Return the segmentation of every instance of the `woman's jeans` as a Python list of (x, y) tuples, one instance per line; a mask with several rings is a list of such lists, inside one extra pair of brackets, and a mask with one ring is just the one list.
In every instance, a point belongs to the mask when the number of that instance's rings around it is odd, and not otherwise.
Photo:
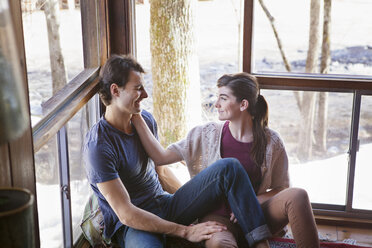
[[(248, 176), (238, 160), (233, 158), (226, 158), (217, 161), (202, 171), (179, 189), (174, 195), (169, 194), (163, 195), (154, 200), (154, 205), (145, 209), (164, 219), (184, 225), (188, 225), (192, 223), (197, 219), (202, 217), (211, 211), (223, 201), (227, 201), (236, 217), (240, 226), (243, 231), (250, 246), (257, 242), (269, 238), (271, 234), (266, 224), (263, 212), (255, 194)], [(120, 244), (125, 239), (125, 247), (164, 247), (164, 239), (163, 235), (155, 234), (137, 230), (127, 227), (123, 227), (116, 232), (114, 237)]]

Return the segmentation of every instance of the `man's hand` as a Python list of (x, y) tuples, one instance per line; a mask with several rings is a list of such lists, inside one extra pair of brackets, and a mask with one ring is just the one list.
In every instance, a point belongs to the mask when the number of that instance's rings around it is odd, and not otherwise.
[(230, 221), (234, 223), (237, 223), (238, 221), (235, 216), (234, 213), (230, 213)]
[(205, 240), (210, 239), (213, 233), (223, 231), (228, 229), (225, 226), (220, 223), (213, 221), (207, 221), (209, 222), (205, 222), (194, 225), (191, 225), (186, 228), (185, 238), (190, 241), (193, 242), (199, 242)]

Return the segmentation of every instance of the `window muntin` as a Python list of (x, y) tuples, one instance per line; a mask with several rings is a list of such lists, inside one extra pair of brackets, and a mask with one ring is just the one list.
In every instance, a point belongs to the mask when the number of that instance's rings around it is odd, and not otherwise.
[[(27, 69), (32, 127), (47, 114), (43, 110), (43, 103), (53, 96), (61, 86), (53, 86), (56, 81), (52, 79), (52, 74), (49, 44), (48, 37), (48, 23), (53, 23), (53, 19), (47, 20), (45, 13), (45, 6), (46, 1), (29, 1), (24, 4), (22, 10), (23, 27)], [(59, 6), (58, 0), (47, 1), (52, 2), (57, 4), (55, 10), (58, 29), (59, 39), (54, 39), (53, 42), (54, 55), (61, 51), (62, 56), (58, 58), (57, 68), (63, 68), (62, 61), (63, 61), (65, 70), (65, 80), (66, 84), (84, 69), (83, 59), (81, 17), (80, 9), (78, 5), (69, 6), (69, 9), (62, 9), (67, 6)], [(62, 75), (57, 78), (64, 78)], [(76, 1), (68, 1), (72, 3)]]
[[(355, 75), (359, 75), (371, 78), (372, 56), (371, 41), (372, 35), (365, 31), (372, 29), (372, 18), (368, 10), (372, 8), (372, 2), (367, 0), (355, 1), (351, 0), (345, 1), (332, 1), (330, 37), (331, 61), (330, 67), (328, 73), (334, 75), (344, 75), (348, 77)], [(304, 73), (308, 48), (310, 13), (310, 2), (306, 1), (284, 0), (286, 1), (264, 0), (266, 6), (275, 20), (274, 22), (283, 47), (284, 52), (291, 67), (291, 72), (296, 73)], [(253, 36), (253, 72), (258, 73), (287, 72), (282, 59), (270, 22), (264, 12), (259, 2), (255, 0)], [(320, 6), (320, 44), (322, 41), (323, 19), (323, 3)], [(319, 69), (320, 59), (315, 73), (319, 73)], [(319, 58), (321, 55), (321, 48), (319, 48)]]

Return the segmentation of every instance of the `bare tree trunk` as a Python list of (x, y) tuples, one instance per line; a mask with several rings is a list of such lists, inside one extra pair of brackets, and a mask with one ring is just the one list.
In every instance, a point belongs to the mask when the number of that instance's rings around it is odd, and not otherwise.
[(154, 115), (159, 124), (159, 132), (160, 140), (163, 145), (167, 145), (184, 137), (188, 128), (201, 122), (200, 80), (195, 33), (194, 29), (195, 21), (195, 16), (196, 0), (150, 0), (150, 14), (151, 12), (150, 23), (151, 48), (152, 64), (152, 75), (154, 84), (153, 91)]
[(320, 0), (311, 0), (310, 15), (309, 39), (309, 46), (307, 56), (305, 72), (308, 73), (315, 73), (316, 71), (318, 61), (319, 51), (320, 29)]
[(61, 45), (59, 31), (58, 4), (58, 0), (46, 0), (44, 5), (44, 11), (46, 19), (47, 24), (49, 49), (51, 69), (53, 85), (53, 95), (59, 90), (65, 85), (66, 85), (67, 79), (66, 71), (64, 62), (64, 58), (62, 54), (62, 50)]
[[(291, 68), (290, 63), (289, 63), (284, 51), (280, 37), (275, 24), (275, 19), (270, 13), (270, 12), (263, 1), (264, 0), (259, 0), (259, 2), (265, 14), (270, 22), (276, 41), (285, 67), (288, 72), (291, 72)], [(300, 111), (301, 111), (302, 107), (302, 96), (299, 91), (295, 91), (293, 92), (296, 100), (297, 105)]]
[[(323, 31), (322, 54), (322, 58), (320, 64), (320, 73), (327, 74), (331, 63), (331, 18), (332, 0), (324, 0), (324, 8)], [(328, 112), (328, 92), (320, 92), (318, 100), (318, 113), (317, 117), (318, 131), (319, 131), (316, 138), (317, 147), (320, 152), (325, 152), (327, 149), (327, 134)]]
[[(301, 120), (299, 138), (300, 142), (298, 148), (298, 155), (301, 160), (308, 160), (312, 155), (312, 148), (314, 128), (315, 107), (316, 93), (312, 92), (304, 92), (302, 106), (304, 106), (301, 110)], [(305, 73), (312, 73), (316, 72), (317, 65), (319, 52), (319, 34), (320, 26), (319, 28), (320, 6), (320, 0), (311, 0), (310, 17), (309, 45), (306, 63)]]
[[(263, 0), (259, 0), (259, 2), (265, 14), (270, 22), (276, 41), (285, 67), (288, 72), (291, 72), (291, 68), (290, 63), (289, 63), (284, 51), (280, 37), (275, 24), (275, 19), (270, 13), (270, 12), (264, 3)], [(294, 91), (293, 93), (295, 97), (297, 105), (300, 111), (301, 111), (302, 107), (302, 96), (299, 91)]]

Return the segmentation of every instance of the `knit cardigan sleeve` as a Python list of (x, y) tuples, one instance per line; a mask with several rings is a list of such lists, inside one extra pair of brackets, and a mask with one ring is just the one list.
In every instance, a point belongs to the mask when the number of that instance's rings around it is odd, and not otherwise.
[(169, 146), (168, 149), (175, 150), (183, 159), (186, 162), (191, 178), (193, 177), (212, 163), (221, 158), (220, 155), (220, 137), (223, 124), (219, 123), (211, 122), (204, 125), (197, 126), (190, 130), (186, 138)]

